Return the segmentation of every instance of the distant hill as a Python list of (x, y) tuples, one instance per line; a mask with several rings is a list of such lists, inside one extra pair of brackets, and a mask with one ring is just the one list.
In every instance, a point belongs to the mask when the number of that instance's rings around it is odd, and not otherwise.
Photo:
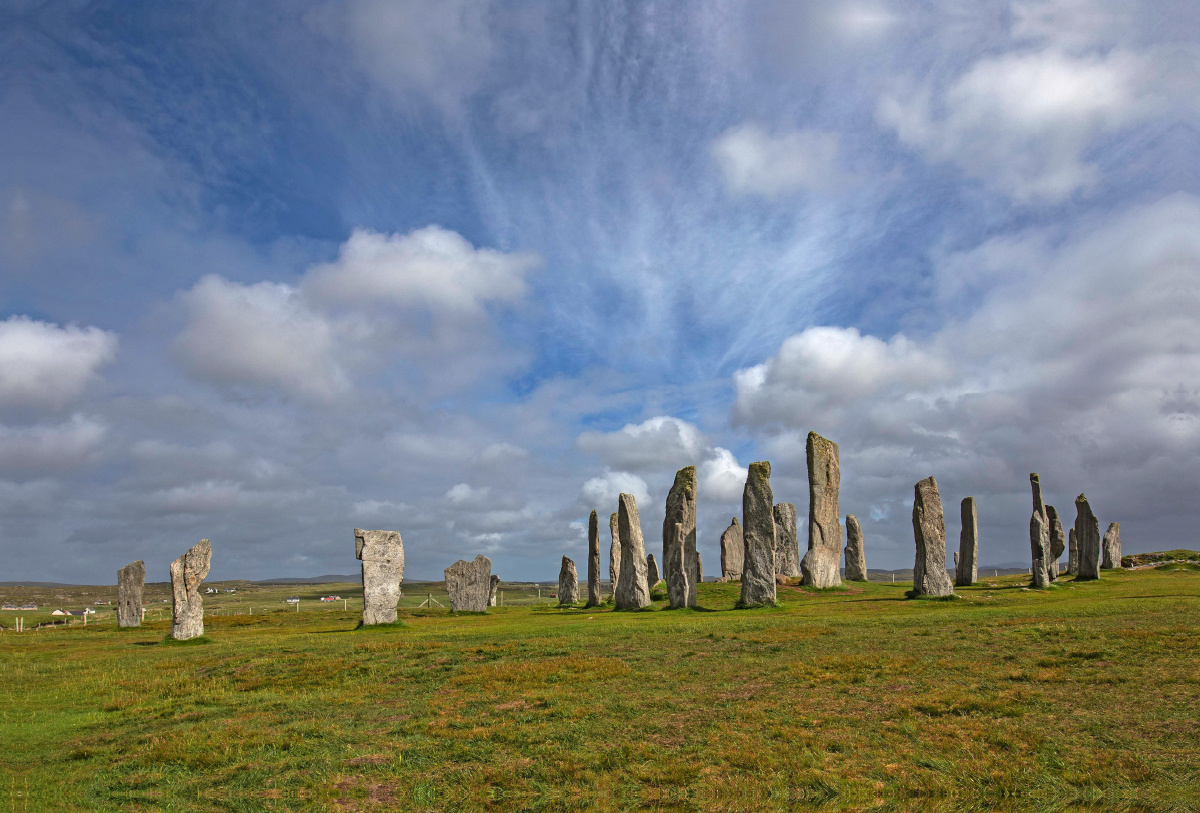
[(360, 574), (352, 575), (326, 575), (314, 577), (284, 577), (260, 580), (251, 582), (258, 585), (281, 584), (313, 584), (359, 582), (361, 578)]

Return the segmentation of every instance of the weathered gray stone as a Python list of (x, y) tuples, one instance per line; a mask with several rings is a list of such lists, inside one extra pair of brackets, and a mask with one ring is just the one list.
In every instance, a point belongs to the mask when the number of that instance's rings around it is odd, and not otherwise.
[(1100, 551), (1101, 541), (1098, 522), (1084, 494), (1080, 494), (1076, 499), (1077, 515), (1074, 528), (1074, 532), (1078, 555), (1077, 569), (1075, 573), (1076, 581), (1099, 579)]
[(1055, 508), (1048, 504), (1046, 508), (1049, 525), (1050, 563), (1047, 572), (1048, 576), (1051, 581), (1058, 579), (1061, 558), (1067, 545), (1062, 522)]
[(809, 484), (809, 527), (808, 550), (800, 564), (805, 585), (821, 588), (834, 587), (841, 585), (840, 566), (842, 555), (842, 530), (839, 520), (840, 462), (838, 445), (814, 432), (810, 432), (807, 439), (806, 450)]
[(616, 596), (616, 609), (639, 609), (651, 603), (647, 578), (644, 542), (634, 495), (621, 493), (619, 497), (618, 524), (618, 531), (621, 544), (621, 567)]
[(1074, 528), (1068, 529), (1068, 562), (1067, 573), (1071, 575), (1077, 575), (1078, 571), (1078, 547)]
[(776, 574), (788, 577), (797, 577), (801, 575), (796, 512), (795, 505), (788, 503), (780, 503), (773, 506), (773, 517), (776, 528)]
[(697, 593), (696, 586), (701, 580), (701, 565), (696, 543), (696, 466), (687, 466), (677, 471), (674, 481), (666, 500), (663, 528), (663, 561), (665, 566), (667, 548), (674, 536), (674, 525), (678, 523), (683, 525), (684, 533), (684, 565), (688, 574), (689, 594), (687, 606), (695, 606)]
[(647, 570), (647, 580), (648, 586), (652, 589), (657, 585), (662, 578), (659, 572), (657, 562), (653, 554), (647, 554), (646, 560)]
[(1049, 583), (1050, 552), (1048, 515), (1041, 492), (1039, 476), (1036, 472), (1029, 475), (1032, 490), (1033, 512), (1030, 522), (1030, 538), (1032, 562), (1031, 567), (1031, 576), (1032, 586), (1039, 588), (1044, 587)]
[(855, 515), (846, 515), (846, 524), (847, 542), (845, 550), (845, 573), (847, 581), (868, 581), (868, 574), (861, 526)]
[(1102, 538), (1102, 562), (1101, 567), (1105, 569), (1122, 569), (1122, 551), (1119, 533), (1120, 527), (1118, 522), (1111, 522)]
[(750, 463), (743, 496), (743, 567), (739, 605), (747, 607), (776, 603), (775, 565), (775, 526), (773, 514), (773, 495), (770, 483), (771, 466), (768, 461)]
[(173, 598), (173, 608), (171, 637), (177, 640), (186, 640), (204, 635), (203, 602), (199, 588), (209, 571), (211, 560), (211, 547), (208, 539), (203, 539), (170, 564), (170, 570)]
[(459, 560), (444, 570), (447, 590), (452, 610), (458, 612), (486, 612), (491, 590), (491, 563), (489, 557), (478, 555), (471, 561)]
[(956, 572), (955, 585), (960, 586), (969, 586), (976, 583), (978, 576), (978, 530), (976, 501), (974, 497), (966, 497), (961, 501), (960, 508), (961, 525), (959, 550), (955, 557)]
[(683, 523), (676, 523), (672, 539), (668, 540), (668, 547), (665, 556), (665, 574), (670, 609), (678, 609), (687, 606), (689, 591), (688, 576), (685, 565), (685, 546), (686, 534)]
[(720, 536), (722, 577), (726, 580), (741, 579), (743, 567), (744, 545), (742, 528), (738, 518), (733, 517), (731, 524)]
[(142, 601), (145, 573), (145, 568), (143, 560), (138, 560), (118, 570), (118, 605), (117, 610), (119, 627), (140, 627), (142, 608)]
[(573, 605), (578, 602), (579, 593), (577, 568), (575, 562), (563, 555), (560, 570), (557, 595), (560, 605)]
[(362, 621), (363, 626), (390, 623), (397, 621), (397, 606), (400, 595), (405, 563), (403, 543), (399, 532), (383, 530), (366, 530), (355, 528), (356, 558), (362, 561), (361, 569), (364, 598)]
[(618, 513), (614, 512), (610, 516), (610, 533), (611, 537), (609, 570), (610, 582), (614, 604), (621, 568), (621, 546), (618, 527)]
[(945, 530), (943, 510), (935, 478), (930, 477), (915, 484), (912, 518), (916, 548), (916, 557), (914, 567), (914, 591), (916, 595), (944, 596), (953, 595), (953, 585), (946, 568), (945, 555)]
[(497, 606), (498, 590), (500, 579), (496, 574), (491, 576), (488, 604), (491, 608)]
[(598, 518), (597, 512), (593, 510), (590, 515), (588, 532), (589, 544), (588, 571), (588, 590), (587, 607), (597, 606), (602, 602), (601, 585), (601, 563), (599, 541)]

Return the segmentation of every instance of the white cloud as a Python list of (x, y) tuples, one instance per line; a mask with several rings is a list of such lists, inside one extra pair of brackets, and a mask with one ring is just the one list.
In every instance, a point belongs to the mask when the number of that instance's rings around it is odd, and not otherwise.
[(657, 416), (638, 424), (628, 424), (620, 430), (606, 433), (592, 431), (582, 433), (575, 442), (582, 451), (599, 455), (609, 466), (628, 471), (639, 471), (673, 469), (697, 463), (704, 454), (706, 447), (703, 435), (694, 424), (669, 416)]
[(67, 422), (56, 425), (36, 425), (28, 427), (11, 427), (0, 425), (0, 471), (25, 473), (34, 472), (66, 471), (81, 466), (94, 458), (107, 433), (107, 426), (96, 418), (76, 414)]
[(25, 316), (13, 316), (0, 323), (0, 406), (29, 406), (59, 408), (76, 399), (96, 376), (96, 369), (114, 360), (119, 342), (116, 334), (93, 327), (81, 328), (71, 324), (61, 328), (54, 324), (33, 320)]
[(836, 165), (839, 149), (839, 140), (836, 134), (804, 129), (772, 134), (757, 123), (744, 123), (730, 129), (715, 140), (709, 151), (720, 168), (728, 188), (737, 194), (755, 194), (770, 198), (800, 190), (824, 190), (838, 184), (841, 174)]
[(726, 503), (734, 503), (740, 501), (749, 469), (740, 466), (732, 452), (721, 447), (715, 447), (711, 450), (712, 456), (701, 464), (698, 469), (698, 498)]
[(581, 499), (585, 506), (589, 506), (601, 513), (616, 511), (620, 493), (628, 493), (633, 495), (640, 506), (644, 506), (650, 502), (648, 486), (640, 476), (626, 471), (610, 471), (601, 476), (592, 478), (585, 482), (581, 490)]
[(452, 502), (456, 504), (460, 504), (468, 501), (474, 503), (478, 502), (486, 498), (490, 491), (490, 487), (474, 488), (466, 483), (459, 483), (446, 492), (445, 497)]

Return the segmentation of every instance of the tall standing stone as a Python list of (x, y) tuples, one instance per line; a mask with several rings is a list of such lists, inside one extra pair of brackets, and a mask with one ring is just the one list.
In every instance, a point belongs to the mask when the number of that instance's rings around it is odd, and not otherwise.
[(696, 542), (696, 466), (687, 466), (677, 471), (674, 481), (666, 500), (663, 528), (663, 562), (665, 566), (668, 547), (674, 535), (674, 526), (677, 522), (682, 525), (684, 530), (684, 566), (688, 573), (689, 593), (687, 606), (695, 606), (697, 591), (696, 586), (701, 579), (701, 564)]
[(776, 527), (776, 575), (791, 577), (797, 577), (801, 575), (798, 545), (797, 519), (795, 505), (788, 503), (780, 503), (773, 506), (773, 517)]
[(1073, 527), (1068, 530), (1068, 562), (1067, 573), (1071, 575), (1078, 575), (1078, 547), (1074, 528)]
[(846, 515), (846, 524), (847, 543), (845, 549), (845, 575), (847, 581), (867, 581), (868, 577), (862, 531), (860, 524), (855, 515)]
[(491, 563), (489, 557), (478, 555), (471, 561), (459, 560), (444, 570), (446, 586), (452, 610), (456, 612), (486, 612), (491, 590)]
[(1103, 558), (1101, 567), (1105, 569), (1122, 569), (1122, 551), (1119, 533), (1120, 527), (1118, 522), (1111, 522), (1102, 538), (1102, 550)]
[(1049, 525), (1047, 510), (1041, 492), (1039, 475), (1035, 473), (1029, 474), (1032, 491), (1033, 511), (1030, 522), (1031, 565), (1032, 585), (1038, 588), (1045, 587), (1049, 582), (1048, 572), (1050, 560)]
[(577, 568), (575, 562), (563, 555), (561, 564), (558, 585), (558, 597), (560, 605), (574, 605), (578, 600), (579, 593)]
[(1050, 562), (1047, 573), (1050, 580), (1056, 580), (1059, 575), (1061, 557), (1066, 547), (1066, 540), (1062, 521), (1055, 508), (1047, 504), (1046, 509), (1049, 527)]
[(1099, 579), (1100, 551), (1101, 541), (1098, 522), (1084, 494), (1080, 494), (1076, 499), (1077, 514), (1074, 531), (1078, 554), (1078, 561), (1075, 576), (1076, 581)]
[(741, 579), (743, 567), (744, 546), (742, 527), (737, 517), (733, 517), (731, 524), (722, 534), (720, 539), (722, 577), (726, 580)]
[(930, 477), (915, 484), (912, 518), (916, 548), (916, 557), (914, 567), (914, 591), (916, 595), (944, 596), (953, 595), (953, 585), (946, 569), (945, 554), (945, 530), (943, 510), (935, 478)]
[(142, 608), (142, 601), (145, 573), (145, 568), (143, 560), (138, 560), (118, 570), (118, 605), (117, 610), (119, 627), (140, 627)]
[(662, 578), (659, 572), (657, 561), (652, 553), (647, 555), (646, 559), (647, 573), (647, 584), (652, 589)]
[(978, 577), (978, 529), (976, 501), (974, 497), (966, 497), (961, 501), (960, 508), (961, 525), (959, 550), (956, 559), (956, 574), (955, 585), (960, 586), (974, 585)]
[(618, 524), (618, 531), (621, 544), (621, 567), (616, 596), (616, 609), (639, 609), (651, 603), (647, 578), (644, 542), (634, 495), (622, 493), (619, 497)]
[(621, 546), (618, 525), (618, 513), (614, 512), (610, 516), (610, 533), (611, 537), (609, 570), (610, 582), (614, 604), (621, 570)]
[(602, 602), (601, 587), (601, 563), (599, 541), (598, 518), (597, 512), (593, 509), (589, 517), (588, 535), (589, 543), (588, 574), (588, 590), (587, 607), (597, 606)]
[(842, 555), (842, 530), (839, 520), (840, 461), (838, 445), (814, 432), (810, 432), (807, 439), (806, 452), (809, 482), (809, 529), (808, 550), (800, 564), (805, 585), (821, 588), (834, 587), (841, 585), (840, 566)]
[(489, 608), (497, 606), (498, 589), (500, 582), (500, 578), (496, 575), (492, 574), (490, 581), (490, 585), (488, 603)]
[(173, 598), (173, 607), (171, 637), (177, 640), (186, 640), (204, 635), (203, 612), (203, 603), (199, 588), (209, 571), (211, 560), (211, 546), (208, 539), (203, 539), (170, 564), (170, 570)]
[(356, 528), (354, 532), (357, 559), (362, 561), (361, 569), (364, 599), (362, 622), (364, 626), (389, 623), (397, 621), (397, 607), (403, 578), (405, 558), (401, 536), (399, 532), (382, 530), (364, 530)]
[(688, 576), (685, 565), (685, 546), (686, 534), (682, 523), (675, 523), (673, 538), (669, 542), (664, 561), (665, 573), (670, 609), (679, 609), (687, 606), (689, 591)]
[(772, 604), (776, 602), (775, 559), (776, 544), (773, 511), (773, 495), (770, 483), (771, 466), (768, 461), (750, 463), (743, 496), (743, 567), (739, 605), (744, 607)]

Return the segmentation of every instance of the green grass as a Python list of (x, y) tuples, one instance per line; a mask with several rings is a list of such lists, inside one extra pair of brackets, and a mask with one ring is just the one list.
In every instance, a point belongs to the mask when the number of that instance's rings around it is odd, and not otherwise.
[(397, 628), (354, 633), (359, 613), (342, 610), (264, 612), (206, 618), (207, 646), (161, 646), (168, 619), (119, 633), (111, 620), (34, 633), (0, 633), (5, 688), (0, 698), (0, 810), (108, 811), (125, 810), (811, 810), (1193, 810), (1200, 795), (1200, 572), (1149, 568), (1074, 584), (1068, 576), (1056, 591), (1027, 591), (1028, 576), (987, 578), (952, 602), (906, 601), (911, 584), (854, 583), (834, 592), (780, 586), (778, 607), (734, 611), (739, 584), (703, 584), (698, 610), (630, 613), (530, 602), (474, 616), (405, 606)]

